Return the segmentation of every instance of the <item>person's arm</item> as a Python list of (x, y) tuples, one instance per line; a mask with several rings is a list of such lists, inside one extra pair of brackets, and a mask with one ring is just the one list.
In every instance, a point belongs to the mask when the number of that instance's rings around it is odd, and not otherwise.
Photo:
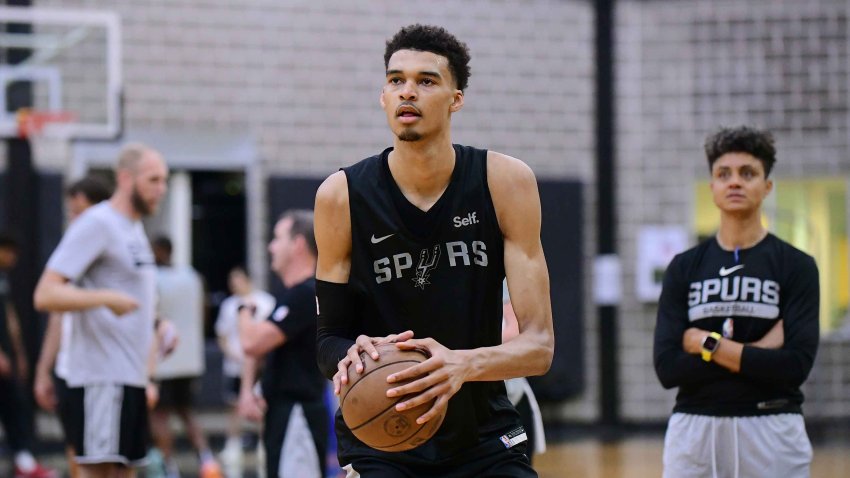
[(35, 370), (34, 395), (39, 406), (46, 410), (50, 411), (54, 411), (57, 403), (52, 376), (52, 372), (61, 342), (63, 314), (58, 313), (51, 313), (49, 317), (47, 329), (44, 336), (40, 354)]
[(256, 358), (260, 358), (272, 350), (286, 343), (287, 337), (283, 330), (267, 320), (255, 320), (253, 315), (255, 312), (254, 306), (245, 306), (238, 312), (240, 344), (246, 356)]
[(700, 356), (687, 353), (683, 346), (683, 338), (690, 325), (688, 317), (687, 292), (687, 282), (681, 270), (681, 256), (677, 256), (668, 266), (664, 276), (661, 295), (659, 301), (654, 338), (654, 364), (656, 373), (663, 387), (667, 389), (704, 382), (727, 376), (730, 372), (712, 363), (703, 361)]
[(254, 393), (254, 387), (256, 380), (258, 365), (258, 360), (250, 356), (246, 356), (243, 362), (241, 374), (241, 380), (238, 403), (237, 406), (239, 415), (249, 420), (257, 422), (261, 421), (265, 412), (266, 406), (265, 401)]
[(547, 268), (540, 239), (541, 221), (541, 209), (536, 180), (530, 168), (519, 160), (498, 153), (488, 152), (488, 181), (497, 217), (504, 239), (505, 269), (513, 307), (516, 314), (519, 333), (511, 340), (500, 345), (466, 350), (449, 350), (431, 338), (411, 339), (397, 344), (401, 349), (426, 348), (431, 354), (430, 359), (387, 377), (390, 383), (415, 378), (411, 383), (388, 390), (387, 396), (416, 395), (396, 405), (396, 410), (403, 410), (436, 399), (432, 408), (416, 420), (420, 424), (443, 414), (450, 398), (468, 381), (494, 381), (524, 376), (541, 375), (549, 369), (554, 351), (554, 340)]
[(0, 378), (6, 378), (12, 375), (12, 366), (11, 361), (6, 353), (0, 347)]
[(318, 249), (316, 280), (316, 299), (318, 308), (317, 361), (320, 370), (326, 377), (334, 382), (334, 393), (339, 394), (341, 385), (348, 382), (348, 366), (353, 363), (357, 372), (363, 372), (363, 365), (360, 356), (361, 351), (369, 353), (375, 361), (379, 356), (375, 344), (390, 343), (413, 338), (413, 331), (407, 331), (383, 337), (354, 336), (352, 329), (352, 309), (356, 306), (348, 285), (351, 266), (351, 228), (348, 190), (345, 174), (340, 171), (327, 178), (317, 191), (315, 206), (314, 225), (315, 236)]
[(349, 337), (350, 324), (346, 319), (345, 303), (351, 300), (348, 285), (351, 263), (351, 249), (352, 245), (348, 190), (345, 173), (339, 170), (327, 178), (318, 189), (315, 202), (314, 231), (318, 250), (316, 278), (317, 282), (318, 320), (317, 349), (317, 360), (320, 369), (327, 378), (332, 379), (338, 372), (338, 365), (355, 341)]
[[(808, 256), (790, 268), (792, 272), (780, 292), (782, 296), (781, 319), (761, 341), (751, 344), (743, 344), (727, 339), (720, 339), (720, 345), (711, 360), (732, 371), (754, 379), (796, 388), (805, 381), (813, 365), (819, 341), (819, 278), (816, 263)], [(707, 332), (699, 330), (688, 330), (690, 337), (686, 336), (686, 344), (695, 355), (700, 351), (696, 344), (701, 344)], [(776, 340), (763, 343), (772, 336), (778, 336), (779, 347), (775, 346)]]
[(103, 231), (102, 225), (93, 217), (84, 214), (70, 225), (63, 238), (51, 256), (34, 292), (34, 304), (37, 310), (44, 312), (58, 312), (82, 310), (103, 306), (110, 308), (117, 315), (122, 315), (137, 308), (137, 302), (127, 294), (118, 291), (103, 289), (83, 289), (75, 286), (69, 282), (78, 279), (104, 251), (110, 238)]
[(28, 359), (24, 345), (19, 321), (17, 313), (11, 303), (6, 303), (6, 309), (7, 327), (12, 347), (12, 352), (16, 355), (15, 364), (17, 368), (16, 372), (18, 380), (27, 380), (28, 376)]

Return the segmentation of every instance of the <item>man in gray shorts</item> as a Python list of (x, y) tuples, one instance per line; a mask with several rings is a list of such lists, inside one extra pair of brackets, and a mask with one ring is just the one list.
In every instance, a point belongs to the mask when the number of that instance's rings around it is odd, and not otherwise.
[(766, 231), (761, 222), (761, 204), (773, 187), (769, 177), (776, 155), (772, 134), (745, 126), (721, 129), (706, 140), (705, 149), (711, 175), (711, 190), (721, 218), (717, 235), (674, 257), (665, 274), (655, 330), (654, 359), (657, 374), (664, 388), (678, 387), (676, 406), (668, 425), (664, 449), (664, 478), (768, 477), (808, 478), (812, 452), (802, 414), (803, 395), (800, 389), (813, 364), (819, 341), (819, 291), (817, 267), (813, 258)]
[(166, 191), (168, 170), (160, 154), (147, 146), (132, 143), (121, 151), (116, 169), (116, 189), (111, 199), (90, 208), (71, 224), (50, 259), (35, 291), (35, 305), (41, 311), (77, 311), (70, 341), (69, 360), (74, 365), (68, 372), (68, 434), (76, 453), (82, 477), (135, 477), (134, 467), (142, 464), (148, 445), (148, 414), (145, 392), (149, 379), (147, 366), (153, 342), (156, 292), (156, 270), (153, 255), (140, 219), (155, 212)]

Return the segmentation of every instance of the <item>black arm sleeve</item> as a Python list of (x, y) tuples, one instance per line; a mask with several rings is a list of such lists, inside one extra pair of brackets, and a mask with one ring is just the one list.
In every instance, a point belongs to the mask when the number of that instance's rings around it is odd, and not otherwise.
[(687, 279), (682, 272), (681, 256), (677, 256), (668, 267), (664, 276), (654, 336), (654, 364), (657, 375), (663, 387), (668, 389), (712, 380), (726, 376), (732, 373), (715, 364), (703, 361), (700, 357), (686, 353), (682, 345), (684, 333), (690, 326), (687, 302), (688, 288)]
[(354, 301), (348, 284), (333, 283), (320, 280), (316, 280), (316, 287), (318, 314), (317, 349), (317, 361), (319, 368), (325, 377), (332, 380), (337, 371), (338, 362), (347, 354), (348, 350), (355, 342), (350, 333)]
[(764, 380), (797, 388), (806, 380), (813, 365), (819, 341), (819, 279), (817, 266), (810, 256), (799, 256), (800, 258), (786, 270), (786, 279), (781, 286), (781, 315), (784, 327), (784, 345), (779, 349), (766, 349), (745, 345), (741, 359), (741, 374), (755, 379)]

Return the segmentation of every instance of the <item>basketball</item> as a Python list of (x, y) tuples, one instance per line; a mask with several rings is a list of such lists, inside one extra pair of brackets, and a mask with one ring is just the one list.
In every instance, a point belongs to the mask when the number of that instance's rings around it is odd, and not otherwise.
[(418, 350), (400, 350), (393, 344), (377, 345), (380, 360), (374, 361), (366, 352), (360, 353), (364, 367), (362, 373), (357, 373), (353, 364), (348, 369), (349, 383), (342, 386), (340, 393), (340, 406), (345, 423), (356, 437), (368, 446), (382, 451), (395, 452), (413, 449), (426, 442), (439, 428), (445, 416), (439, 416), (421, 425), (416, 423), (416, 419), (425, 413), (432, 407), (434, 400), (400, 412), (395, 409), (396, 404), (410, 396), (387, 398), (386, 390), (414, 381), (410, 380), (390, 384), (386, 382), (387, 377), (427, 359), (426, 353)]

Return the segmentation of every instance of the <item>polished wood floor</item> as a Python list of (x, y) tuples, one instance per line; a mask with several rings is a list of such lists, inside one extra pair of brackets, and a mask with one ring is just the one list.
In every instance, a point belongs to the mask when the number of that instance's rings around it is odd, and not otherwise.
[[(604, 444), (595, 440), (579, 440), (553, 444), (547, 447), (547, 452), (535, 458), (534, 466), (541, 478), (660, 478), (662, 471), (662, 455), (663, 441), (661, 437), (627, 439), (615, 444)], [(835, 445), (815, 445), (811, 478), (835, 478), (850, 477), (850, 446)]]

